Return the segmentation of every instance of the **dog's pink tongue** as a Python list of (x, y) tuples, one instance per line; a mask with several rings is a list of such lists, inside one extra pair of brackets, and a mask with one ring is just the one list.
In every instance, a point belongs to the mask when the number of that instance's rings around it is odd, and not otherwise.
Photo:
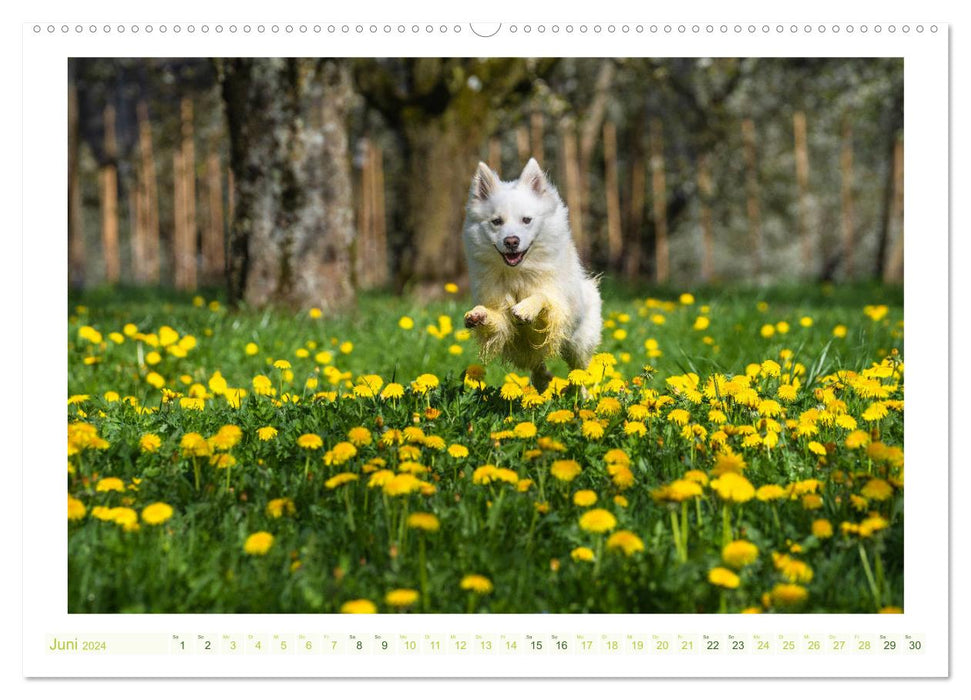
[(503, 255), (507, 263), (514, 266), (518, 264), (522, 260), (523, 254), (524, 253), (520, 252), (515, 253), (508, 253)]

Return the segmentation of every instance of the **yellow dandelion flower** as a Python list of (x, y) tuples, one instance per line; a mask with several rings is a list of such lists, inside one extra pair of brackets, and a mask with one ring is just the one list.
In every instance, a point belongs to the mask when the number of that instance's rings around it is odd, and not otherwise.
[(798, 387), (792, 384), (784, 383), (778, 387), (777, 394), (778, 398), (784, 401), (790, 402), (796, 399), (798, 392)]
[(691, 498), (701, 496), (703, 492), (701, 486), (696, 481), (680, 479), (652, 491), (651, 496), (655, 501), (664, 502), (681, 502)]
[(101, 492), (106, 492), (113, 491), (122, 492), (125, 490), (124, 483), (121, 479), (114, 477), (108, 477), (99, 480), (96, 486), (96, 491)]
[(460, 583), (460, 588), (480, 594), (487, 594), (493, 591), (493, 585), (491, 581), (484, 576), (476, 574), (470, 574), (463, 577)]
[(620, 403), (615, 397), (605, 397), (599, 401), (594, 412), (598, 415), (605, 416), (613, 416), (618, 414), (622, 408)]
[(422, 394), (426, 393), (428, 390), (436, 388), (439, 384), (439, 379), (433, 374), (426, 373), (419, 376), (412, 384), (413, 389)]
[(593, 561), (595, 557), (593, 550), (587, 547), (577, 547), (571, 551), (571, 557), (574, 561), (581, 562), (586, 562)]
[(517, 424), (513, 430), (514, 435), (519, 438), (529, 439), (535, 436), (537, 432), (536, 426), (531, 422), (522, 422)]
[(291, 516), (295, 514), (295, 505), (291, 498), (276, 498), (269, 501), (266, 507), (266, 512), (269, 517), (276, 519), (283, 517), (284, 515)]
[(594, 533), (604, 533), (609, 531), (616, 527), (617, 522), (615, 517), (608, 511), (604, 509), (593, 509), (585, 513), (580, 517), (579, 522), (580, 528), (586, 531)]
[(236, 464), (236, 460), (231, 454), (220, 454), (211, 456), (209, 462), (211, 466), (220, 469), (230, 468)]
[(273, 535), (265, 531), (259, 531), (248, 536), (244, 544), (244, 550), (246, 554), (262, 556), (266, 554), (271, 547), (274, 541)]
[(681, 426), (686, 426), (691, 417), (690, 413), (684, 409), (676, 408), (669, 412), (667, 416), (667, 420)]
[(162, 502), (157, 502), (149, 505), (144, 508), (141, 513), (142, 521), (149, 525), (158, 525), (164, 523), (172, 517), (174, 511), (170, 505)]
[(813, 577), (813, 570), (807, 563), (793, 558), (786, 554), (773, 553), (773, 561), (775, 568), (779, 571), (781, 575), (791, 583), (809, 583)]
[(592, 382), (592, 377), (588, 371), (581, 369), (574, 369), (569, 372), (567, 377), (570, 384), (576, 386), (582, 386)]
[(824, 539), (832, 537), (833, 533), (833, 528), (831, 522), (825, 519), (818, 519), (813, 521), (812, 526), (812, 534), (819, 539)]
[(495, 473), (495, 480), (504, 482), (515, 485), (519, 484), (519, 475), (513, 470), (506, 468), (498, 468)]
[(257, 434), (260, 441), (269, 441), (275, 438), (278, 434), (277, 428), (270, 426), (265, 426), (257, 429)]
[(709, 479), (707, 475), (703, 471), (694, 469), (693, 470), (689, 470), (682, 476), (683, 480), (694, 482), (702, 486), (707, 486)]
[(256, 376), (252, 379), (252, 385), (255, 393), (259, 395), (271, 395), (275, 393), (273, 386), (272, 380), (266, 376), (261, 374)]
[(770, 417), (779, 416), (782, 412), (782, 408), (780, 404), (774, 400), (768, 399), (770, 400), (764, 400), (759, 403), (758, 408), (760, 415)]
[(574, 419), (574, 414), (571, 410), (561, 409), (551, 412), (547, 417), (547, 421), (554, 424), (561, 424), (569, 422)]
[(302, 448), (308, 450), (317, 450), (321, 448), (323, 444), (322, 438), (317, 434), (303, 434), (297, 438), (297, 445)]
[(467, 457), (469, 454), (468, 448), (463, 445), (459, 444), (453, 444), (448, 447), (447, 451), (450, 456), (456, 459), (461, 459)]
[(733, 472), (727, 472), (710, 482), (710, 487), (717, 492), (722, 500), (738, 503), (746, 502), (755, 496), (755, 490), (751, 483), (744, 477)]
[(581, 430), (584, 437), (591, 440), (597, 440), (603, 437), (605, 431), (603, 425), (597, 421), (589, 420), (583, 422)]
[(503, 384), (500, 390), (500, 396), (506, 400), (514, 400), (520, 398), (523, 394), (523, 389), (517, 384), (509, 382)]
[(358, 426), (350, 429), (347, 434), (348, 438), (353, 445), (360, 446), (370, 445), (372, 442), (372, 435), (370, 430), (362, 426)]
[(860, 522), (858, 534), (862, 537), (870, 537), (873, 533), (887, 528), (891, 524), (886, 519), (878, 515), (872, 515)]
[(882, 402), (875, 402), (868, 407), (861, 415), (862, 419), (867, 422), (873, 422), (881, 420), (887, 416), (888, 412), (887, 405)]
[(383, 492), (390, 496), (394, 496), (407, 495), (422, 488), (423, 482), (412, 474), (404, 473), (394, 476), (383, 485)]
[(162, 443), (161, 438), (157, 435), (153, 433), (148, 433), (140, 437), (139, 444), (140, 450), (144, 453), (151, 453), (157, 451)]
[(136, 511), (127, 507), (116, 507), (109, 510), (107, 515), (107, 519), (123, 527), (126, 532), (135, 531), (139, 529), (138, 519), (138, 515)]
[(610, 466), (607, 471), (611, 474), (612, 481), (616, 487), (622, 490), (629, 488), (634, 484), (634, 476), (632, 471), (626, 466)]
[(341, 607), (340, 612), (346, 614), (373, 614), (377, 613), (377, 609), (375, 605), (372, 601), (365, 599), (355, 599), (357, 600), (346, 601)]
[(329, 451), (325, 455), (324, 461), (328, 465), (341, 465), (357, 455), (357, 448), (350, 442), (343, 441), (338, 443)]
[(644, 550), (644, 543), (637, 535), (632, 532), (625, 530), (620, 530), (610, 535), (607, 540), (606, 545), (608, 550), (614, 550), (619, 549), (627, 556), (631, 556), (636, 553)]
[(390, 399), (398, 399), (402, 397), (404, 392), (404, 387), (398, 383), (393, 382), (386, 385), (380, 393), (380, 397), (385, 400)]
[(820, 443), (816, 441), (810, 441), (808, 445), (808, 449), (813, 453), (820, 456), (825, 456), (827, 453), (825, 446)]
[(403, 608), (411, 606), (418, 600), (419, 596), (418, 591), (411, 589), (396, 589), (387, 593), (385, 597), (385, 603), (390, 606), (396, 608)]
[(791, 483), (789, 486), (790, 496), (800, 496), (809, 493), (817, 493), (823, 486), (822, 482), (816, 479), (806, 479)]
[(550, 473), (558, 480), (566, 482), (570, 482), (581, 473), (581, 467), (579, 463), (574, 460), (555, 460), (550, 467)]
[(630, 459), (626, 452), (620, 449), (615, 448), (607, 451), (604, 456), (604, 460), (607, 465), (628, 466), (630, 465)]
[(596, 503), (597, 499), (597, 494), (591, 490), (581, 490), (574, 493), (573, 498), (573, 503), (580, 507), (589, 507)]
[(870, 442), (870, 435), (868, 432), (860, 430), (855, 430), (846, 437), (845, 444), (848, 449), (857, 449), (861, 447), (866, 447)]
[(439, 520), (434, 514), (428, 513), (417, 512), (409, 515), (407, 521), (408, 527), (428, 532), (437, 532), (441, 526)]
[(727, 568), (721, 567), (715, 567), (710, 570), (708, 574), (708, 581), (712, 584), (723, 588), (734, 589), (740, 585), (740, 580), (739, 576)]
[(841, 339), (847, 337), (848, 330), (845, 325), (840, 324), (835, 326), (832, 333), (834, 337)]
[(280, 370), (288, 370), (292, 368), (292, 366), (290, 362), (286, 360), (280, 359), (282, 360), (277, 360), (273, 362), (273, 367)]
[(801, 501), (802, 507), (806, 510), (817, 510), (823, 507), (823, 498), (818, 494), (806, 494), (802, 496)]
[(86, 508), (82, 501), (73, 497), (69, 493), (68, 498), (68, 519), (73, 521), (83, 519), (86, 513)]
[(889, 499), (893, 494), (893, 489), (891, 485), (883, 479), (877, 478), (872, 478), (862, 488), (860, 492), (863, 496), (870, 500), (883, 501)]
[(745, 566), (753, 563), (757, 560), (759, 552), (758, 548), (752, 543), (745, 540), (736, 540), (725, 545), (722, 550), (722, 560), (729, 566), (735, 569), (739, 569)]
[(399, 327), (405, 330), (410, 330), (414, 328), (415, 322), (411, 317), (407, 316), (402, 316), (398, 322)]
[(357, 474), (350, 472), (342, 472), (326, 480), (324, 485), (327, 489), (332, 490), (344, 485), (358, 480), (359, 478)]
[(90, 326), (83, 326), (79, 329), (78, 336), (94, 345), (100, 345), (103, 341), (102, 334), (92, 327)]
[(770, 594), (772, 603), (778, 606), (792, 606), (804, 602), (808, 597), (808, 592), (804, 587), (797, 584), (791, 583), (785, 584), (781, 583), (775, 585)]

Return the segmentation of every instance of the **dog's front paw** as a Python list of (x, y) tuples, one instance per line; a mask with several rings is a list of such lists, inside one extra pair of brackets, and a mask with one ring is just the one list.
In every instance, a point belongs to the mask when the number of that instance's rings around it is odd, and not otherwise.
[(529, 324), (533, 322), (541, 309), (541, 304), (534, 302), (532, 298), (527, 298), (513, 306), (510, 311), (518, 323), (523, 324)]
[(465, 328), (471, 329), (485, 325), (488, 321), (488, 311), (483, 306), (477, 306), (465, 314), (464, 319)]

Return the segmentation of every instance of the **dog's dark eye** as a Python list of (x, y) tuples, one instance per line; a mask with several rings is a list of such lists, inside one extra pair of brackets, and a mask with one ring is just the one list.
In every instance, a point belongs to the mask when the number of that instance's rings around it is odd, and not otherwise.
[(495, 226), (497, 227), (502, 225), (504, 220), (500, 217), (495, 217), (497, 218), (492, 219), (490, 223)]
[(522, 222), (524, 225), (528, 225), (532, 220), (532, 218), (530, 217), (524, 217), (522, 218)]

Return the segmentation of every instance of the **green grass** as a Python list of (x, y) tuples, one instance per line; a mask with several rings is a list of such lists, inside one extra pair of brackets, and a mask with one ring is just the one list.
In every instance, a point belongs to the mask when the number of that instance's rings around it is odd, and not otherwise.
[[(680, 303), (674, 290), (632, 291), (607, 284), (602, 351), (614, 355), (617, 383), (596, 375), (585, 403), (573, 388), (533, 408), (499, 394), (512, 368), (489, 364), (483, 391), (465, 386), (463, 375), (478, 359), (474, 341), (461, 333), (461, 317), (470, 304), (461, 295), (425, 305), (383, 294), (363, 295), (353, 313), (317, 319), (284, 311), (229, 311), (156, 290), (98, 290), (69, 300), (69, 396), (87, 396), (68, 405), (68, 421), (90, 423), (108, 446), (84, 448), (69, 458), (68, 493), (85, 505), (85, 516), (68, 522), (68, 605), (71, 612), (336, 612), (350, 600), (367, 599), (386, 612), (385, 594), (400, 587), (420, 592), (411, 612), (733, 612), (756, 606), (768, 611), (865, 612), (903, 604), (903, 472), (893, 451), (847, 447), (851, 429), (820, 420), (817, 435), (801, 435), (786, 423), (826, 406), (851, 415), (874, 444), (903, 448), (903, 382), (899, 375), (878, 378), (891, 404), (886, 416), (867, 422), (862, 415), (879, 399), (863, 394), (841, 370), (860, 372), (903, 349), (902, 298), (899, 288), (857, 287), (694, 290), (694, 303)], [(683, 507), (654, 499), (651, 493), (694, 470), (711, 478), (722, 447), (712, 439), (722, 421), (727, 445), (745, 461), (744, 476), (754, 488), (819, 481), (819, 503), (800, 497), (726, 505), (710, 485)], [(730, 378), (767, 359), (778, 363), (784, 376), (801, 365), (800, 386), (791, 403), (775, 397), (784, 377), (755, 375), (751, 384), (759, 397), (747, 403), (725, 396), (696, 398), (674, 389), (667, 378), (694, 372), (702, 390), (713, 373)], [(598, 503), (644, 545), (630, 556), (606, 546), (607, 537), (581, 529), (574, 492), (593, 490)], [(224, 425), (238, 425), (243, 438), (229, 450), (236, 463), (228, 471), (183, 455), (179, 443), (187, 432), (211, 437)], [(721, 562), (726, 515), (731, 537), (755, 543), (759, 559), (739, 571), (739, 587), (727, 590), (708, 582), (709, 571)], [(429, 469), (418, 475), (435, 493), (394, 496), (368, 485), (377, 458), (392, 472), (410, 460)], [(464, 459), (419, 441), (412, 459), (380, 440), (385, 431), (412, 427), (469, 449)], [(137, 513), (153, 502), (166, 502), (175, 514), (160, 526), (142, 522), (137, 531), (95, 516), (96, 506), (130, 508)], [(787, 579), (773, 552), (806, 563), (811, 572), (801, 604), (762, 598)], [(126, 323), (149, 335), (166, 325), (197, 342), (182, 358), (152, 346), (149, 338), (123, 336)], [(782, 407), (776, 446), (743, 446), (745, 426), (767, 435), (759, 401), (772, 399)], [(366, 373), (405, 386), (402, 399), (344, 398)], [(322, 456), (360, 425), (374, 438), (344, 464), (326, 464)], [(635, 403), (651, 406), (659, 395), (672, 401), (644, 420), (645, 436), (625, 433)], [(487, 464), (512, 470), (522, 485), (474, 482), (475, 469)], [(617, 448), (629, 459), (630, 485), (617, 485), (603, 457)], [(217, 370), (231, 387), (248, 391), (236, 408), (208, 385)], [(689, 440), (668, 416), (673, 408), (685, 409), (705, 436)], [(878, 513), (887, 526), (865, 536), (841, 532), (840, 523), (857, 524)], [(552, 462), (574, 459), (583, 469), (569, 484), (552, 476)], [(249, 534), (271, 532), (274, 542), (264, 556), (243, 551)], [(441, 525), (436, 533), (408, 528), (409, 513), (434, 513)], [(468, 573), (486, 576), (494, 590), (477, 595), (459, 586)], [(873, 478), (893, 484), (888, 498), (859, 505), (861, 492), (877, 493)], [(291, 498), (295, 513), (274, 518), (266, 505), (276, 498)], [(436, 375), (440, 385), (422, 394), (408, 386), (425, 372)], [(323, 449), (309, 453), (295, 442), (305, 433), (322, 437)], [(256, 395), (252, 378), (269, 377), (277, 396)], [(138, 440), (151, 432), (163, 443), (156, 452), (141, 452)], [(524, 421), (536, 426), (536, 437), (504, 437)], [(887, 316), (875, 321), (863, 313), (868, 304), (888, 304)], [(573, 411), (576, 417), (563, 425), (545, 419), (558, 408)], [(327, 480), (341, 472), (356, 474), (358, 480), (330, 489)], [(602, 438), (585, 437), (583, 420), (602, 421)], [(124, 492), (96, 490), (105, 476), (121, 479)], [(201, 388), (210, 394), (195, 411), (182, 400)], [(425, 330), (445, 316), (453, 327), (440, 338)], [(813, 536), (813, 521), (829, 520), (833, 537)], [(78, 336), (82, 326), (91, 326), (104, 336), (99, 344)], [(171, 398), (145, 380), (150, 371), (162, 376)], [(591, 549), (596, 561), (579, 561), (570, 556), (579, 546)], [(260, 441), (256, 431), (267, 425), (279, 430), (273, 441)], [(292, 363), (292, 379), (272, 364), (278, 359)], [(553, 439), (563, 451), (541, 449), (540, 437)], [(620, 404), (615, 415), (600, 401), (609, 395)], [(725, 412), (724, 421), (711, 418), (712, 400)], [(808, 449), (811, 440), (827, 449), (823, 459)], [(661, 354), (649, 358), (644, 342), (652, 340)], [(402, 315), (415, 320), (410, 331), (398, 326)], [(557, 360), (553, 373), (565, 378), (567, 367)], [(161, 354), (158, 364), (146, 364), (153, 348)], [(705, 330), (694, 329), (701, 315), (711, 322)], [(674, 527), (688, 546), (675, 544)]]

